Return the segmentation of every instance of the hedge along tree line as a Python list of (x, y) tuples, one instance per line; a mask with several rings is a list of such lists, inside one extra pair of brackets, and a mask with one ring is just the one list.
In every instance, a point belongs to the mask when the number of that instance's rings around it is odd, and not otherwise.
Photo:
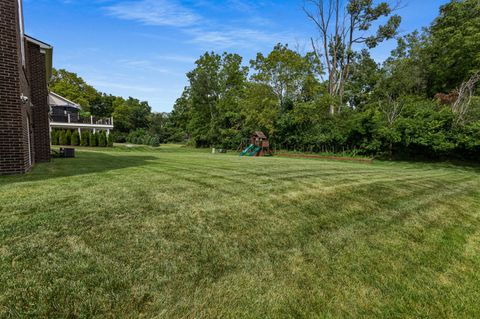
[(51, 133), (51, 141), (52, 145), (80, 146), (101, 147), (113, 147), (113, 138), (111, 134), (108, 137), (105, 131), (98, 132), (94, 133), (89, 131), (82, 130), (80, 135), (76, 130), (72, 132), (71, 130), (53, 130)]
[(126, 142), (129, 143), (135, 144), (146, 145), (156, 147), (160, 146), (160, 139), (158, 135), (153, 135), (147, 132), (146, 130), (142, 129), (138, 129), (129, 133), (126, 138)]

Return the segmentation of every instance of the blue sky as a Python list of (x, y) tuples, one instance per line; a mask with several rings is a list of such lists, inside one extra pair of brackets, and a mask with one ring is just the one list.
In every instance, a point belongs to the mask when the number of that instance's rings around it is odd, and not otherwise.
[[(245, 65), (259, 52), (268, 53), (277, 42), (289, 43), (290, 47), (304, 52), (309, 49), (308, 39), (315, 34), (315, 30), (302, 11), (303, 0), (227, 0), (221, 1), (205, 0), (24, 0), (26, 33), (54, 45), (54, 66), (76, 72), (100, 91), (126, 97), (132, 96), (149, 102), (154, 111), (168, 112), (187, 84), (185, 73), (194, 68), (194, 60), (207, 51), (238, 53), (243, 56)], [(399, 12), (403, 19), (400, 31), (404, 34), (428, 25), (438, 14), (438, 8), (448, 0), (404, 0), (404, 7)], [(393, 40), (373, 50), (372, 55), (379, 62), (386, 58), (395, 45)]]

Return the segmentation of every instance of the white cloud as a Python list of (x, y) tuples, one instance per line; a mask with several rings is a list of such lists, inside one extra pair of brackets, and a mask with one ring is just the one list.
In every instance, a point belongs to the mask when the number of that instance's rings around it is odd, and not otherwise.
[(90, 83), (94, 86), (98, 88), (115, 89), (119, 89), (137, 92), (150, 93), (159, 91), (159, 89), (157, 88), (138, 85), (133, 85), (125, 83), (121, 83), (112, 81), (96, 80), (90, 81)]
[[(248, 22), (256, 28), (250, 28), (226, 26), (213, 20), (207, 19), (201, 16), (189, 8), (180, 4), (177, 0), (141, 0), (136, 2), (131, 1), (123, 2), (106, 7), (106, 9), (111, 15), (121, 19), (134, 20), (148, 25), (165, 26), (170, 26), (180, 28), (181, 32), (186, 34), (191, 38), (187, 42), (198, 44), (207, 49), (247, 48), (267, 44), (273, 45), (278, 42), (288, 42), (295, 38), (291, 33), (270, 32), (265, 29), (272, 21), (253, 14), (262, 4), (255, 1), (251, 2), (236, 0), (229, 0), (225, 3), (229, 9), (233, 9), (238, 11), (249, 12)], [(195, 4), (202, 6), (201, 1)], [(152, 35), (152, 37), (158, 37), (158, 35)], [(186, 62), (178, 59), (179, 62)]]
[(285, 43), (290, 41), (294, 38), (294, 34), (286, 33), (267, 32), (259, 30), (246, 28), (233, 28), (217, 31), (209, 31), (195, 28), (187, 31), (192, 37), (192, 42), (199, 44), (210, 45), (219, 48), (236, 48), (240, 47), (245, 48), (251, 48), (260, 45), (269, 44), (273, 45), (279, 42)]
[[(262, 1), (227, 0), (223, 5), (213, 5), (211, 1), (196, 0), (190, 7), (181, 4), (179, 0), (140, 0), (136, 2), (130, 1), (123, 2), (106, 7), (108, 13), (120, 19), (135, 20), (147, 25), (166, 26), (175, 27), (188, 38), (182, 40), (188, 43), (192, 43), (203, 50), (223, 50), (235, 48), (247, 48), (256, 51), (279, 42), (286, 43), (294, 41), (299, 36), (292, 32), (280, 32), (271, 30), (274, 25), (269, 19), (261, 17), (258, 12), (264, 4)], [(194, 11), (194, 8), (199, 6), (204, 7), (208, 5), (212, 6), (211, 11), (215, 9), (240, 11), (247, 15), (242, 19), (231, 20), (227, 25), (224, 21), (201, 15)], [(164, 60), (193, 63), (195, 59), (180, 57), (176, 59), (165, 56)], [(143, 33), (140, 36), (163, 39), (165, 35), (161, 33), (157, 34), (151, 33), (147, 34)], [(153, 70), (156, 66), (138, 62), (138, 67), (146, 67)]]
[(164, 64), (158, 61), (154, 58), (150, 59), (121, 59), (117, 61), (117, 65), (130, 69), (138, 71), (140, 70), (144, 72), (150, 72), (180, 77), (184, 76), (184, 74), (172, 70), (168, 68), (160, 67)]
[(196, 24), (200, 21), (200, 17), (192, 11), (184, 7), (180, 4), (174, 1), (168, 0), (141, 0), (143, 1), (131, 2), (123, 2), (105, 8), (111, 15), (121, 19), (139, 21), (148, 25), (166, 26), (183, 27), (190, 26)]
[(169, 61), (183, 63), (188, 63), (193, 64), (197, 59), (197, 57), (189, 56), (185, 56), (177, 55), (179, 56), (171, 55), (158, 55), (157, 58), (158, 59), (162, 61)]

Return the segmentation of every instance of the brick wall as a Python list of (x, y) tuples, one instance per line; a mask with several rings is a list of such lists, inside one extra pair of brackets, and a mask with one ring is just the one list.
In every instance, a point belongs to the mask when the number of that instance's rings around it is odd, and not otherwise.
[(0, 3), (0, 175), (6, 174), (23, 173), (30, 169), (30, 159), (28, 145), (29, 130), (27, 126), (28, 106), (22, 104), (20, 97), (22, 93), (26, 96), (29, 96), (28, 84), (21, 63), (19, 21), (18, 9), (16, 0), (2, 0)]
[(23, 137), (23, 150), (24, 158), (25, 172), (30, 170), (34, 162), (35, 157), (34, 150), (34, 141), (32, 124), (31, 103), (30, 84), (28, 71), (28, 54), (25, 52), (26, 58), (25, 68), (21, 63), (21, 54), (19, 50), (19, 59), (20, 81), (20, 89), (21, 93), (28, 98), (28, 102), (24, 103), (20, 103), (22, 111), (21, 113), (22, 115), (21, 121)]
[(27, 48), (28, 58), (28, 74), (29, 78), (32, 108), (31, 110), (33, 129), (35, 162), (44, 162), (49, 161), (51, 152), (50, 147), (49, 118), (48, 117), (49, 110), (48, 99), (48, 89), (45, 76), (46, 76), (45, 54), (41, 52), (40, 47), (34, 43), (28, 42)]

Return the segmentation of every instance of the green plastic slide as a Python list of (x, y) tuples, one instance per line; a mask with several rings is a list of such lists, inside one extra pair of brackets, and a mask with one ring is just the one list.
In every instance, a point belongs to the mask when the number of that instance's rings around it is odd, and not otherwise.
[(240, 153), (240, 156), (244, 156), (248, 154), (246, 153), (249, 153), (254, 146), (254, 144), (252, 144), (248, 146), (245, 150)]
[(250, 154), (249, 152), (249, 156), (255, 156), (262, 148), (259, 146), (257, 146)]

